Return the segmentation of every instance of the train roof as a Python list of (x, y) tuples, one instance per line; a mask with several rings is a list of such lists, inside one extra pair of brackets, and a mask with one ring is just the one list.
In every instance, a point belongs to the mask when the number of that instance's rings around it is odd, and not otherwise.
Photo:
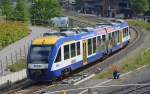
[(52, 45), (56, 43), (59, 38), (60, 40), (60, 37), (56, 36), (48, 36), (46, 37), (38, 38), (32, 41), (32, 45)]
[(68, 29), (68, 30), (60, 32), (50, 32), (44, 33), (42, 38), (38, 38), (32, 41), (32, 45), (43, 45), (41, 44), (48, 45), (55, 44), (57, 41), (58, 40), (61, 38), (67, 38), (65, 37), (69, 38), (67, 37), (71, 38), (72, 36), (76, 37), (75, 35), (79, 35), (80, 36), (76, 36), (82, 39), (85, 38), (89, 37), (91, 34), (93, 37), (94, 33), (96, 35), (101, 35), (106, 34), (105, 28), (109, 34), (109, 32), (112, 32), (118, 30), (122, 28), (124, 28), (128, 26), (127, 22), (123, 21), (115, 21), (113, 22), (109, 23), (111, 22), (109, 22), (97, 24), (96, 27), (92, 28), (94, 27), (78, 28)]

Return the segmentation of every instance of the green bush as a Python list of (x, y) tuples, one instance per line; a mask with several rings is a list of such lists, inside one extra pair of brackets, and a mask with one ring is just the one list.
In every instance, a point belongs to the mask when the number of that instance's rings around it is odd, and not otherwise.
[(26, 59), (22, 59), (18, 62), (20, 63), (15, 63), (11, 65), (8, 66), (8, 68), (11, 72), (15, 72), (19, 71), (23, 69), (25, 69), (26, 63)]
[(148, 23), (142, 20), (130, 20), (128, 21), (130, 26), (134, 26), (142, 28), (148, 31), (150, 30), (150, 23)]
[(0, 49), (7, 46), (8, 45), (24, 37), (28, 35), (29, 31), (29, 29), (26, 23), (16, 22), (11, 22), (5, 21), (7, 22), (1, 21), (0, 24)]

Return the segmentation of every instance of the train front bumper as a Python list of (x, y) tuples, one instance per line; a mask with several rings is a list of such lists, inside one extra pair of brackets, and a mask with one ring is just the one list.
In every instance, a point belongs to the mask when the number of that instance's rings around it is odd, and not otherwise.
[(48, 69), (40, 69), (42, 70), (36, 69), (27, 69), (27, 78), (32, 80), (35, 81), (50, 81), (54, 80), (60, 76), (60, 75), (59, 71), (48, 71)]

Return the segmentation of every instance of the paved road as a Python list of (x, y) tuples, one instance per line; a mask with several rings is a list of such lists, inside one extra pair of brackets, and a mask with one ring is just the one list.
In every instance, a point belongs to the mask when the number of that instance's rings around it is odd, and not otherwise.
[[(12, 54), (13, 61), (16, 62), (16, 53), (17, 55), (17, 56), (18, 61), (21, 57), (20, 54), (20, 49), (22, 53), (21, 54), (24, 55), (25, 55), (26, 52), (27, 54), (28, 47), (31, 41), (32, 40), (37, 37), (40, 37), (44, 32), (48, 32), (48, 28), (38, 27), (30, 27), (32, 31), (31, 34), (16, 42), (8, 46), (0, 51), (0, 74), (2, 74), (2, 72), (3, 72), (4, 75), (6, 72), (4, 72), (3, 71), (5, 70), (5, 66), (8, 64), (12, 63), (11, 60), (11, 56)], [(7, 55), (7, 60), (6, 58)], [(4, 67), (1, 67), (2, 66)]]

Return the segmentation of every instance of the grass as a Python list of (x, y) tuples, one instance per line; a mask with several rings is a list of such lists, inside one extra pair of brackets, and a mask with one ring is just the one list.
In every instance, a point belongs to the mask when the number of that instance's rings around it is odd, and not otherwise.
[(148, 31), (150, 30), (150, 23), (148, 23), (142, 20), (128, 20), (129, 25), (132, 26), (139, 27), (144, 29)]
[(1, 49), (7, 46), (12, 43), (13, 43), (18, 40), (19, 40), (24, 37), (28, 35), (29, 33), (29, 29), (27, 23), (17, 22), (13, 21), (15, 22), (5, 21), (0, 21), (0, 49)]
[[(149, 65), (150, 67), (150, 51), (146, 51), (148, 52), (144, 52), (142, 55), (138, 55), (134, 57), (136, 58), (129, 59), (123, 62), (120, 66), (120, 68), (119, 68), (121, 73), (125, 73), (129, 71), (131, 71), (140, 67), (144, 65)], [(108, 78), (112, 78), (112, 70), (110, 67), (108, 70), (101, 73), (95, 76), (94, 78), (99, 79)]]
[(25, 69), (26, 65), (26, 59), (20, 59), (19, 63), (15, 63), (11, 65), (8, 66), (8, 68), (11, 72), (15, 72), (19, 71), (23, 69)]

